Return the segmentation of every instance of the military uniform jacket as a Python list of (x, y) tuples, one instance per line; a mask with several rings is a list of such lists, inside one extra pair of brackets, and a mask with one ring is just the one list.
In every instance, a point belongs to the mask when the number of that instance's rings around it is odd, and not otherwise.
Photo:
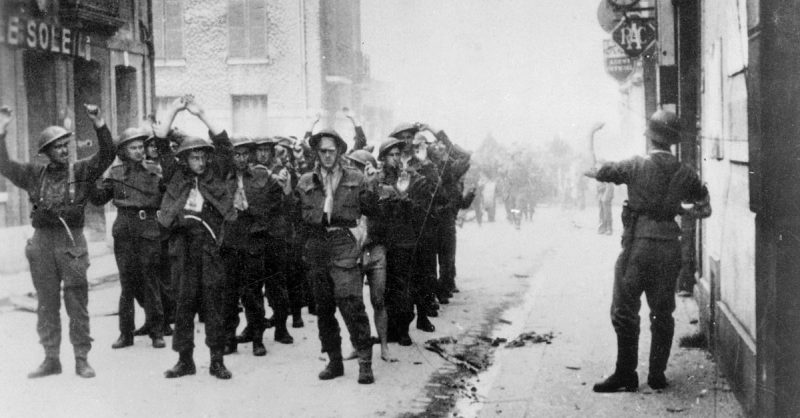
[(377, 202), (377, 195), (369, 189), (364, 175), (355, 169), (347, 167), (342, 167), (342, 176), (333, 194), (333, 206), (330, 223), (324, 213), (325, 189), (319, 168), (304, 174), (300, 179), (294, 193), (295, 210), (305, 230), (318, 230), (324, 227), (341, 227), (354, 228), (362, 215), (371, 216), (375, 214)]
[[(262, 236), (269, 236), (273, 238), (284, 240), (288, 239), (291, 231), (287, 218), (287, 202), (289, 198), (285, 196), (282, 186), (274, 179), (269, 171), (259, 166), (251, 166), (242, 173), (243, 186), (248, 205), (247, 209), (243, 211), (235, 209), (237, 213), (236, 220), (230, 223), (227, 228), (223, 245), (235, 248), (248, 248), (252, 246), (262, 246), (259, 242), (250, 238)], [(237, 173), (231, 173), (228, 177), (227, 184), (231, 195), (235, 195), (238, 185)]]
[[(113, 161), (115, 156), (111, 135), (106, 125), (96, 129), (99, 145), (99, 152), (88, 158), (73, 163), (74, 177), (74, 184), (68, 184), (68, 167), (54, 164), (20, 163), (9, 158), (4, 135), (0, 135), (0, 173), (18, 187), (28, 192), (32, 208), (31, 218), (33, 228), (63, 228), (60, 218), (71, 228), (81, 228), (84, 224), (84, 208), (98, 180)], [(63, 198), (45, 201), (45, 187), (54, 190), (63, 190)]]
[(204, 199), (204, 204), (201, 212), (191, 214), (198, 216), (212, 228), (219, 243), (222, 239), (223, 233), (223, 224), (234, 220), (237, 214), (233, 208), (233, 195), (228, 187), (226, 180), (231, 168), (232, 154), (232, 148), (226, 132), (224, 130), (220, 135), (211, 137), (216, 148), (214, 158), (209, 160), (208, 165), (204, 173), (198, 177), (187, 167), (177, 162), (167, 140), (163, 138), (156, 138), (158, 146), (166, 187), (161, 204), (159, 220), (162, 226), (171, 230), (187, 226), (184, 216), (184, 209), (190, 192), (195, 186), (196, 180), (198, 188)]
[(603, 182), (610, 182), (616, 184), (626, 184), (628, 188), (628, 205), (637, 216), (633, 237), (644, 238), (675, 240), (680, 236), (680, 228), (674, 219), (680, 210), (680, 202), (685, 201), (698, 201), (705, 197), (707, 191), (702, 185), (696, 173), (689, 167), (680, 163), (675, 156), (665, 151), (656, 151), (643, 158), (639, 156), (619, 162), (603, 164), (596, 174), (596, 180)]
[(144, 211), (145, 219), (136, 218), (134, 222), (124, 223), (120, 222), (122, 216), (130, 216), (119, 213), (113, 229), (113, 236), (139, 236), (154, 240), (159, 238), (161, 233), (155, 214), (160, 205), (162, 196), (162, 170), (158, 163), (150, 160), (144, 160), (138, 163), (127, 161), (111, 167), (109, 174), (103, 181), (101, 187), (95, 190), (90, 199), (92, 204), (100, 206), (112, 200), (120, 212), (127, 211)]

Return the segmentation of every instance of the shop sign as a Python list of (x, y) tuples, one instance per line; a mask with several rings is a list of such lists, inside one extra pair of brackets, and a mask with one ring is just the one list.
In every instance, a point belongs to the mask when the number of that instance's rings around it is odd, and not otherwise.
[(73, 56), (86, 57), (88, 44), (79, 31), (31, 17), (19, 15), (12, 15), (0, 20), (0, 44), (4, 44), (17, 47)]
[(636, 58), (653, 45), (656, 39), (656, 31), (654, 19), (647, 19), (628, 16), (612, 31), (612, 36), (614, 40), (625, 52), (630, 58)]
[(620, 82), (624, 81), (633, 73), (635, 68), (634, 63), (634, 59), (630, 58), (620, 46), (614, 41), (610, 39), (603, 40), (605, 68), (607, 73)]

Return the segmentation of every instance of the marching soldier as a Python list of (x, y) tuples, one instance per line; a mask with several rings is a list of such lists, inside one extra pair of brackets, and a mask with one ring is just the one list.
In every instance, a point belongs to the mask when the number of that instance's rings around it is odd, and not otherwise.
[[(211, 353), (210, 374), (220, 379), (229, 379), (233, 376), (225, 366), (223, 357), (226, 338), (224, 323), (225, 302), (225, 290), (228, 285), (219, 251), (220, 243), (223, 239), (224, 223), (234, 220), (233, 197), (225, 181), (229, 172), (232, 152), (227, 133), (209, 121), (201, 107), (188, 95), (173, 102), (164, 120), (166, 124), (156, 126), (156, 133), (166, 186), (166, 190), (161, 204), (159, 222), (170, 231), (169, 251), (177, 297), (176, 320), (172, 346), (180, 356), (175, 366), (165, 372), (165, 377), (174, 378), (196, 373), (193, 357), (194, 341), (194, 319), (196, 314), (203, 312), (206, 332), (206, 343)], [(186, 136), (177, 149), (177, 162), (166, 138), (168, 130), (177, 112), (186, 109), (206, 124), (212, 137), (213, 144), (199, 137)]]
[(42, 131), (39, 138), (39, 153), (46, 155), (50, 161), (47, 165), (17, 162), (9, 158), (5, 140), (6, 130), (11, 118), (11, 112), (7, 107), (0, 108), (0, 173), (18, 187), (28, 192), (32, 208), (31, 218), (35, 233), (26, 246), (26, 253), (38, 299), (37, 316), (37, 331), (45, 353), (45, 361), (28, 375), (31, 379), (61, 373), (60, 353), (61, 333), (60, 302), (62, 282), (64, 303), (70, 320), (69, 333), (74, 352), (76, 374), (85, 378), (95, 377), (95, 372), (87, 360), (92, 341), (87, 307), (88, 299), (88, 285), (86, 273), (89, 263), (86, 240), (83, 231), (85, 213), (84, 208), (94, 185), (115, 158), (111, 135), (96, 105), (84, 105), (95, 127), (99, 143), (99, 151), (88, 159), (72, 162), (69, 155), (69, 143), (74, 134), (59, 126), (51, 126)]
[(165, 321), (160, 294), (159, 277), (162, 273), (161, 254), (161, 232), (157, 217), (157, 212), (161, 202), (161, 168), (156, 162), (145, 159), (145, 140), (152, 135), (150, 130), (143, 128), (132, 127), (125, 130), (116, 144), (117, 154), (122, 163), (111, 168), (108, 178), (104, 179), (101, 188), (97, 190), (92, 198), (92, 204), (103, 205), (113, 199), (113, 203), (117, 208), (117, 216), (113, 226), (114, 251), (120, 277), (121, 291), (119, 301), (119, 337), (111, 348), (116, 349), (132, 346), (134, 342), (135, 321), (134, 296), (140, 295), (153, 348), (164, 348), (164, 328), (169, 326)]
[[(654, 149), (645, 157), (636, 157), (620, 162), (603, 164), (599, 169), (593, 168), (585, 174), (601, 182), (628, 185), (628, 200), (623, 212), (623, 249), (616, 263), (611, 318), (617, 337), (617, 358), (615, 372), (604, 381), (593, 385), (594, 392), (637, 391), (639, 382), (636, 370), (638, 362), (639, 316), (641, 294), (645, 292), (649, 306), (652, 338), (650, 350), (648, 384), (652, 389), (664, 389), (668, 384), (665, 372), (671, 348), (674, 329), (673, 312), (675, 308), (674, 290), (681, 265), (680, 228), (675, 221), (683, 201), (695, 202), (706, 198), (708, 193), (693, 170), (679, 162), (670, 151), (670, 146), (679, 142), (681, 127), (676, 115), (670, 111), (659, 110), (650, 117), (645, 135), (651, 140)], [(596, 124), (589, 139), (593, 149), (593, 134), (603, 126)]]
[(374, 214), (376, 196), (368, 190), (365, 176), (356, 170), (342, 166), (340, 159), (348, 147), (336, 131), (324, 130), (310, 137), (309, 144), (316, 155), (319, 167), (301, 177), (295, 191), (299, 214), (307, 236), (304, 254), (306, 270), (314, 291), (322, 351), (329, 355), (329, 363), (318, 377), (324, 381), (344, 375), (338, 322), (335, 317), (335, 312), (338, 307), (348, 328), (352, 345), (357, 351), (359, 362), (359, 383), (368, 384), (375, 382), (371, 367), (372, 349), (369, 321), (365, 311), (362, 294), (362, 276), (357, 262), (361, 252), (361, 237), (357, 237), (357, 222), (361, 216)]

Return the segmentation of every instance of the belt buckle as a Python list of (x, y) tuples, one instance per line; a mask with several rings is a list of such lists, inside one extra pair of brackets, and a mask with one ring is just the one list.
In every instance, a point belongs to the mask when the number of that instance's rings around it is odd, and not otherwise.
[(139, 219), (141, 220), (145, 220), (146, 218), (146, 211), (144, 210), (139, 210), (138, 215)]

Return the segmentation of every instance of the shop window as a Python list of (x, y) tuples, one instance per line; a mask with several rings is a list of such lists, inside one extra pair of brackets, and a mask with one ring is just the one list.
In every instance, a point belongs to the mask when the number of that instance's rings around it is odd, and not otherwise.
[(267, 95), (234, 95), (232, 98), (232, 106), (233, 112), (232, 116), (233, 122), (233, 133), (240, 135), (266, 135), (268, 131), (267, 114)]
[(152, 0), (153, 16), (153, 35), (156, 59), (164, 61), (169, 61), (182, 60), (184, 57), (183, 46), (183, 8), (181, 0)]
[(228, 7), (229, 49), (228, 57), (232, 59), (259, 60), (264, 60), (268, 58), (267, 29), (267, 15), (266, 0), (229, 0)]

